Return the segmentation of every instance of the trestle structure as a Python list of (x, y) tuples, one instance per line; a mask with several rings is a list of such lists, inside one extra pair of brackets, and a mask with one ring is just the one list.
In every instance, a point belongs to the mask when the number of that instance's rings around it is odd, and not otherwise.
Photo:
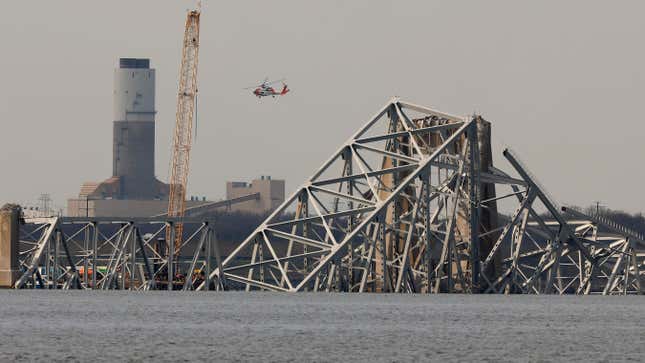
[[(225, 289), (224, 279), (209, 279), (210, 272), (221, 264), (220, 251), (211, 222), (207, 221), (173, 218), (137, 218), (133, 219), (54, 217), (26, 219), (20, 229), (20, 243), (19, 262), (23, 272), (15, 284), (15, 288), (67, 289), (190, 290), (203, 283), (205, 289)], [(180, 246), (172, 246), (176, 238), (164, 239), (166, 230), (175, 231), (174, 224), (183, 222), (185, 235)]]
[[(621, 234), (615, 229), (598, 237), (605, 225), (589, 218), (582, 224), (573, 223), (564, 217), (560, 208), (512, 151), (506, 149), (503, 153), (514, 171), (512, 175), (493, 167), (490, 143), (490, 124), (479, 116), (458, 117), (396, 99), (390, 101), (347, 141), (294, 193), (276, 210), (211, 273), (211, 279), (225, 279), (233, 288), (249, 290), (294, 291), (391, 292), (437, 293), (442, 292), (485, 293), (642, 293), (643, 258), (637, 251), (643, 247), (641, 239)], [(502, 200), (518, 205), (510, 216), (497, 212), (497, 203)]]

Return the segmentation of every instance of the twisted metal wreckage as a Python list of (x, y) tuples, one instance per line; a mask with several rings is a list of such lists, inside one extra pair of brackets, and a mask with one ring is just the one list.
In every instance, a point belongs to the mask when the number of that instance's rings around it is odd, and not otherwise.
[[(510, 149), (503, 152), (515, 176), (493, 167), (489, 123), (479, 116), (464, 118), (439, 112), (393, 98), (346, 142), (307, 181), (222, 261), (210, 223), (201, 220), (181, 246), (155, 244), (155, 237), (178, 219), (127, 221), (73, 218), (29, 219), (23, 228), (21, 262), (24, 272), (15, 287), (111, 288), (148, 289), (233, 289), (286, 291), (519, 293), (534, 294), (631, 294), (643, 292), (642, 283), (645, 243), (643, 236), (601, 217), (586, 215), (576, 209), (559, 207)], [(139, 234), (140, 224), (159, 223), (158, 231), (146, 237)], [(518, 204), (511, 216), (498, 213), (497, 202)], [(178, 271), (185, 272), (185, 279), (168, 284), (167, 277)], [(103, 224), (120, 226), (107, 236), (100, 231)], [(78, 272), (97, 270), (102, 266), (102, 275)], [(66, 224), (76, 226), (71, 233), (63, 230)]]

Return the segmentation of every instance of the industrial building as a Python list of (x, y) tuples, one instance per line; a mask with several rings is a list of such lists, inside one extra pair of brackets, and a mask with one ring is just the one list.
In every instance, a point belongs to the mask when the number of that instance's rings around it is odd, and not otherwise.
[(113, 111), (113, 159), (112, 176), (103, 182), (84, 182), (77, 198), (68, 200), (67, 214), (71, 216), (114, 216), (127, 214), (137, 216), (151, 215), (159, 212), (167, 202), (169, 186), (156, 178), (154, 169), (155, 149), (155, 69), (151, 68), (149, 59), (121, 58), (118, 67), (114, 72)]
[(279, 206), (285, 199), (285, 180), (274, 180), (269, 176), (261, 176), (260, 179), (253, 180), (251, 183), (241, 182), (227, 182), (226, 187), (226, 200), (232, 200), (237, 199), (247, 195), (257, 195), (256, 199), (237, 203), (231, 206), (231, 210), (236, 211), (251, 213), (265, 212), (273, 210)]
[[(162, 214), (167, 211), (170, 186), (156, 179), (154, 163), (155, 159), (155, 69), (151, 68), (149, 59), (129, 58), (120, 58), (118, 67), (114, 72), (113, 111), (113, 155), (112, 176), (102, 182), (86, 182), (82, 184), (77, 198), (67, 199), (67, 215), (73, 217), (145, 217)], [(210, 202), (202, 198), (192, 198), (185, 203), (187, 209), (203, 206), (202, 211), (225, 207), (230, 210), (261, 214), (273, 209), (284, 200), (284, 181), (262, 177), (250, 184), (235, 182), (227, 183), (227, 201)]]

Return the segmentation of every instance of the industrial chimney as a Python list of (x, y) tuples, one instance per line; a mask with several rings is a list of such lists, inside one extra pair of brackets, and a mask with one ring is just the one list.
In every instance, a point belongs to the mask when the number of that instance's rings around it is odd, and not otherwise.
[(152, 187), (156, 182), (154, 166), (155, 154), (155, 70), (150, 68), (149, 59), (121, 58), (119, 62), (119, 68), (115, 69), (114, 76), (113, 111), (113, 177), (118, 177), (120, 182), (118, 199), (152, 199), (156, 197), (157, 191)]
[(112, 176), (100, 183), (92, 182), (84, 182), (77, 198), (68, 199), (68, 216), (116, 216), (120, 215), (137, 216), (147, 216), (157, 214), (166, 209), (169, 190), (169, 186), (155, 178), (155, 70), (150, 68), (150, 59), (120, 58), (118, 67), (114, 71), (113, 108), (113, 151)]

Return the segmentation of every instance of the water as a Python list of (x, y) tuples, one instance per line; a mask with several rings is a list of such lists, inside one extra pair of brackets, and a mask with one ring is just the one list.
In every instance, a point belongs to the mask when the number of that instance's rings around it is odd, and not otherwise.
[(390, 295), (231, 293), (176, 293), (160, 292), (136, 293), (122, 292), (0, 291), (0, 361), (256, 361), (502, 361), (622, 361), (645, 361), (645, 298), (636, 296), (616, 297), (544, 296)]

